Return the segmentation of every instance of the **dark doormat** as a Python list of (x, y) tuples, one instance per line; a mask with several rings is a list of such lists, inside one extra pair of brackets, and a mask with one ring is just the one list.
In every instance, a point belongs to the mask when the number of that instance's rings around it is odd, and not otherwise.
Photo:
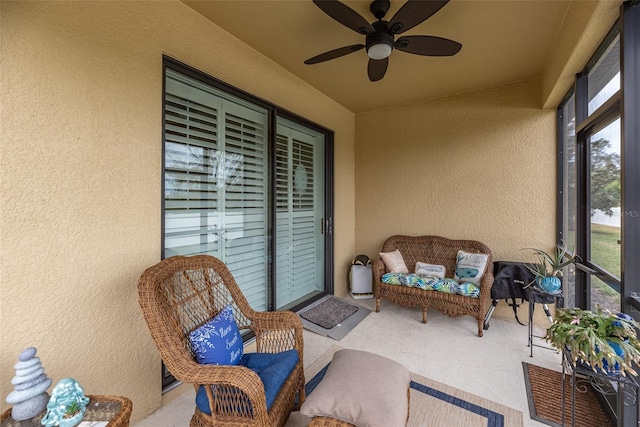
[[(561, 426), (562, 416), (562, 374), (563, 373), (523, 362), (524, 376), (531, 418), (545, 424), (552, 426)], [(576, 392), (575, 411), (576, 417), (575, 426), (586, 427), (604, 427), (612, 424), (603, 409), (595, 393), (591, 387), (587, 387), (585, 392)], [(565, 373), (565, 425), (571, 426), (571, 375)]]
[(350, 304), (332, 296), (323, 300), (319, 303), (299, 313), (301, 317), (325, 329), (331, 329), (359, 310), (358, 306)]

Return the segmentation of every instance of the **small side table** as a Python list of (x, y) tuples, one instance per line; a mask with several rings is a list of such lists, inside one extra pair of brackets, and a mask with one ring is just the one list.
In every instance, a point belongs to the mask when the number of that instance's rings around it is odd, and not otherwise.
[[(125, 397), (120, 396), (86, 395), (90, 400), (87, 407), (83, 421), (108, 421), (107, 427), (128, 427), (132, 409), (132, 404), (131, 400)], [(41, 421), (46, 412), (44, 412), (33, 418), (22, 421), (16, 421), (11, 418), (11, 409), (7, 409), (0, 417), (0, 427), (42, 427)]]
[(534, 344), (533, 337), (542, 338), (545, 338), (541, 336), (537, 336), (533, 334), (533, 318), (536, 303), (542, 304), (548, 319), (551, 324), (553, 320), (547, 305), (550, 300), (559, 303), (564, 299), (561, 291), (554, 293), (548, 292), (534, 285), (529, 288), (529, 312), (528, 335), (528, 345), (530, 348), (530, 357), (533, 357), (533, 346), (553, 350), (557, 350), (551, 347)]

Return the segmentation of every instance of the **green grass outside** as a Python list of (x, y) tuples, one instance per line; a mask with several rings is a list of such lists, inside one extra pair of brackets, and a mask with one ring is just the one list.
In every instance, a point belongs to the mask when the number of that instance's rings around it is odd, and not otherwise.
[[(596, 224), (591, 224), (591, 261), (620, 279), (621, 273), (621, 248), (617, 241), (621, 238), (621, 231), (619, 227)], [(618, 292), (600, 280), (592, 280), (592, 286), (598, 288), (603, 295), (615, 297), (619, 296)], [(567, 234), (568, 242), (575, 242), (575, 232), (571, 231)]]
[(619, 278), (621, 274), (621, 246), (617, 243), (621, 238), (621, 231), (619, 227), (605, 226), (607, 225), (591, 224), (591, 261), (600, 266), (615, 276)]

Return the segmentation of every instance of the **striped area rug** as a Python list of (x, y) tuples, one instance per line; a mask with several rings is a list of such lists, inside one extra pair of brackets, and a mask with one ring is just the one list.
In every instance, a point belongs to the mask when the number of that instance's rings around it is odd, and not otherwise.
[[(476, 427), (523, 427), (523, 414), (519, 411), (480, 397), (429, 379), (411, 372), (410, 412), (407, 427), (446, 427), (453, 426)], [(335, 351), (340, 350), (340, 346), (334, 346), (304, 371), (307, 379), (307, 394), (312, 393), (314, 388), (321, 380)], [(311, 420), (297, 412), (293, 412), (285, 427), (305, 427)]]

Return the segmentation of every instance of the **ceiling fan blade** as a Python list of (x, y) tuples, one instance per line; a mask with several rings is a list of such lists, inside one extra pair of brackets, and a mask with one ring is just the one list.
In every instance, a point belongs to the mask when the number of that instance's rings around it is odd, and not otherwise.
[(369, 22), (358, 13), (349, 7), (337, 0), (312, 0), (318, 7), (335, 20), (347, 27), (359, 33), (364, 34), (374, 33), (374, 30)]
[(346, 46), (329, 51), (313, 57), (304, 61), (305, 64), (309, 65), (316, 64), (322, 62), (340, 57), (360, 50), (364, 48), (365, 46), (361, 44), (356, 44), (354, 45)]
[(389, 27), (393, 33), (398, 34), (402, 33), (421, 23), (441, 9), (450, 0), (407, 0), (405, 4), (398, 10), (389, 22)]
[(398, 50), (413, 54), (428, 56), (452, 56), (458, 53), (462, 46), (460, 43), (444, 38), (433, 36), (419, 36), (405, 36), (401, 37), (395, 42), (394, 47)]
[(388, 58), (386, 58), (381, 60), (377, 60), (369, 59), (368, 66), (368, 75), (371, 82), (379, 81), (383, 78), (387, 70), (388, 64)]

